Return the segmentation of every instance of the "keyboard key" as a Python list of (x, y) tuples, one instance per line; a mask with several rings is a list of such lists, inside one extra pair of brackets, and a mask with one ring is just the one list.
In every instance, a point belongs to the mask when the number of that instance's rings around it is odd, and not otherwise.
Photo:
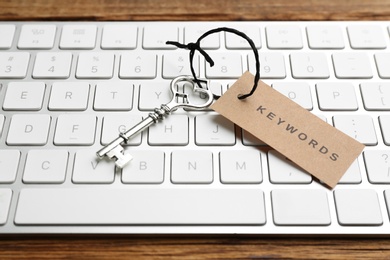
[[(179, 86), (179, 90), (183, 89), (184, 92), (187, 93), (188, 97), (192, 104), (196, 105), (200, 105), (205, 104), (206, 100), (207, 101), (208, 97), (206, 94), (199, 92), (195, 92), (194, 93), (192, 84), (187, 83), (181, 86), (184, 86), (180, 88), (180, 84)], [(221, 96), (222, 94), (222, 86), (219, 82), (215, 81), (210, 81), (210, 83), (208, 87), (214, 95)], [(210, 108), (204, 108), (206, 109), (202, 109), (202, 111), (212, 111), (212, 109)], [(198, 111), (195, 109), (187, 108), (184, 110), (193, 111)]]
[(355, 91), (353, 85), (349, 83), (339, 82), (323, 82), (321, 83), (317, 83), (316, 87), (318, 99), (320, 109), (325, 111), (330, 110), (357, 110), (358, 108)]
[[(163, 78), (171, 79), (176, 77), (180, 75), (192, 75), (190, 67), (190, 63), (188, 53), (180, 52), (181, 53), (175, 52), (171, 53), (168, 53), (163, 55), (163, 69), (162, 74)], [(195, 54), (193, 61), (193, 67), (197, 76), (199, 76), (199, 56)]]
[(313, 109), (313, 105), (312, 103), (310, 87), (307, 83), (303, 82), (277, 82), (273, 84), (272, 85), (273, 88), (287, 97), (301, 106), (306, 109), (311, 110)]
[(293, 190), (293, 189), (283, 189), (278, 190), (272, 190), (271, 195), (273, 218), (275, 224), (279, 226), (282, 225), (286, 225), (293, 226), (291, 225), (318, 226), (323, 226), (330, 225), (331, 223), (328, 200), (326, 192), (324, 190), (306, 189)]
[(270, 177), (270, 181), (275, 184), (280, 183), (293, 183), (297, 184), (299, 183), (304, 184), (308, 184), (312, 182), (312, 178), (310, 174), (306, 172), (282, 155), (274, 150), (268, 151), (268, 164)]
[(169, 45), (165, 43), (168, 41), (179, 41), (178, 30), (178, 28), (173, 26), (165, 26), (164, 25), (163, 30), (161, 26), (154, 26), (150, 25), (152, 26), (145, 26), (143, 34), (143, 48), (146, 49), (175, 49), (177, 48), (173, 45)]
[(355, 160), (348, 169), (342, 177), (339, 182), (339, 184), (357, 184), (361, 183), (362, 179), (361, 178), (360, 168), (357, 160)]
[(189, 138), (188, 117), (185, 115), (171, 115), (162, 121), (157, 124), (154, 124), (148, 128), (149, 132), (148, 141), (149, 145), (187, 145)]
[(133, 84), (126, 82), (118, 82), (114, 84), (110, 82), (103, 82), (97, 84), (95, 94), (94, 109), (100, 111), (100, 110), (111, 111), (129, 111), (132, 109), (133, 91)]
[(267, 145), (264, 142), (259, 139), (248, 132), (246, 130), (242, 129), (242, 141), (244, 145), (251, 146), (262, 146)]
[(68, 24), (63, 26), (60, 43), (60, 49), (92, 49), (95, 47), (96, 43), (97, 25), (78, 25)]
[(0, 150), (0, 170), (1, 168), (0, 177), (0, 182), (1, 184), (8, 183), (12, 183), (15, 181), (20, 157), (20, 151), (18, 150), (10, 150), (6, 149), (8, 150)]
[(213, 156), (210, 151), (200, 151), (183, 150), (172, 152), (171, 159), (171, 179), (172, 183), (177, 184), (208, 184), (213, 182), (213, 165), (212, 161)]
[(336, 208), (337, 215), (339, 223), (344, 226), (353, 225), (382, 225), (383, 221), (377, 194), (374, 190), (364, 189), (336, 189), (334, 193)]
[[(119, 136), (120, 133), (124, 133), (142, 120), (142, 116), (128, 115), (109, 115), (104, 117), (103, 121), (103, 125), (101, 141), (101, 145), (106, 145)], [(133, 145), (140, 145), (141, 141), (142, 133), (138, 134), (126, 142), (126, 144)]]
[(29, 65), (30, 55), (28, 52), (3, 52), (1, 53), (0, 54), (0, 79), (6, 78), (17, 79), (21, 79), (26, 77), (28, 65)]
[(3, 128), (5, 120), (5, 119), (4, 115), (0, 115), (0, 138), (2, 135)]
[(234, 125), (232, 122), (220, 115), (210, 114), (196, 116), (195, 121), (195, 143), (198, 145), (235, 145), (235, 134)]
[(54, 41), (56, 33), (56, 26), (54, 25), (42, 24), (44, 25), (38, 24), (24, 24), (21, 29), (18, 45), (18, 49), (51, 49), (54, 45)]
[[(184, 30), (184, 40), (185, 44), (191, 43), (191, 42), (195, 43), (203, 34), (212, 29), (215, 29), (215, 27), (208, 25), (205, 24), (201, 26), (197, 25), (187, 25)], [(216, 49), (220, 48), (220, 33), (215, 33), (210, 35), (205, 38), (200, 42), (200, 46), (204, 49)], [(214, 59), (213, 56), (212, 59)]]
[(106, 24), (103, 28), (101, 47), (103, 49), (135, 49), (137, 45), (137, 38), (138, 30), (136, 26), (120, 24)]
[(390, 110), (390, 83), (385, 83), (366, 82), (368, 83), (364, 83), (360, 84), (360, 86), (363, 98), (364, 104), (366, 110)]
[(58, 116), (56, 127), (56, 130), (54, 138), (54, 145), (92, 145), (95, 139), (96, 121), (96, 117), (91, 115), (75, 114), (62, 114)]
[[(282, 53), (273, 52), (271, 53), (259, 53), (260, 69), (260, 79), (282, 79), (286, 77), (285, 62), (284, 57)], [(254, 55), (248, 53), (248, 63), (249, 71), (254, 75), (256, 72), (256, 64)]]
[(312, 49), (344, 49), (344, 39), (342, 30), (339, 26), (335, 25), (328, 25), (323, 24), (319, 25), (310, 25), (306, 27), (307, 34), (309, 47)]
[(42, 107), (45, 89), (45, 84), (42, 82), (9, 82), (3, 106), (3, 110), (24, 110), (39, 111)]
[(300, 79), (302, 78), (307, 79), (315, 78), (324, 79), (329, 78), (330, 74), (329, 73), (326, 54), (322, 53), (291, 53), (290, 57), (292, 72), (292, 77)]
[(0, 25), (0, 35), (2, 36), (0, 39), (0, 49), (10, 49), (12, 46), (14, 36), (15, 32), (15, 25), (11, 24), (4, 24)]
[(12, 116), (9, 130), (6, 143), (9, 145), (45, 145), (47, 142), (51, 118), (49, 115), (43, 114), (33, 114), (35, 115), (27, 114), (17, 114)]
[[(109, 184), (113, 182), (115, 175), (115, 171), (114, 164), (107, 160), (99, 160), (96, 155), (96, 150), (80, 150), (76, 152), (73, 170), (73, 174), (72, 179), (73, 183), (98, 184)], [(98, 204), (102, 203), (101, 200)]]
[[(251, 47), (246, 39), (232, 33), (226, 32), (225, 33), (225, 44), (227, 49), (251, 49)], [(254, 43), (256, 48), (261, 48), (260, 28), (256, 26), (241, 26), (237, 27), (233, 27), (233, 28), (238, 30), (247, 35)]]
[(390, 53), (377, 53), (373, 56), (375, 57), (376, 64), (378, 71), (378, 73), (381, 78), (388, 79), (390, 78)]
[(390, 152), (387, 150), (369, 150), (364, 152), (364, 161), (365, 161), (368, 178), (371, 183), (377, 184), (390, 183)]
[(76, 76), (78, 78), (104, 79), (112, 78), (113, 74), (114, 64), (114, 54), (109, 53), (87, 52), (83, 52), (85, 53), (80, 53), (77, 65)]
[(165, 159), (164, 152), (160, 151), (152, 150), (154, 151), (132, 151), (131, 154), (133, 157), (132, 161), (122, 170), (122, 182), (125, 183), (156, 184), (162, 183), (164, 179), (164, 163)]
[(354, 25), (349, 25), (347, 28), (348, 33), (351, 47), (354, 49), (386, 49), (386, 40), (383, 31), (381, 27), (376, 25), (360, 24), (356, 24)]
[(57, 111), (63, 110), (70, 111), (83, 111), (87, 109), (90, 85), (85, 82), (54, 82), (52, 86), (51, 91), (48, 107), (50, 110)]
[(13, 193), (11, 189), (5, 188), (1, 188), (0, 191), (0, 225), (4, 225), (7, 222), (10, 204), (11, 204), (12, 194)]
[(39, 224), (69, 224), (73, 225), (82, 224), (91, 225), (91, 223), (96, 225), (101, 224), (110, 225), (127, 224), (140, 225), (151, 224), (169, 225), (200, 224), (249, 225), (264, 225), (266, 221), (263, 191), (256, 189), (197, 189), (191, 188), (181, 189), (157, 188), (143, 189), (139, 188), (123, 189), (90, 188), (72, 189), (23, 189), (20, 193), (15, 219), (16, 225)]
[(53, 150), (30, 150), (27, 156), (23, 178), (23, 183), (45, 183), (58, 184), (63, 183), (65, 179), (67, 163), (68, 159), (68, 152), (63, 150)]
[(131, 53), (121, 54), (120, 68), (119, 75), (120, 78), (131, 78), (148, 79), (152, 79), (156, 77), (157, 65), (157, 55), (150, 53), (136, 53), (138, 54)]
[(365, 53), (356, 52), (348, 53), (342, 53), (341, 52), (332, 54), (333, 61), (336, 77), (342, 79), (363, 79), (372, 78), (373, 76), (371, 68), (371, 64), (368, 55)]
[(39, 52), (36, 56), (34, 67), (32, 75), (33, 78), (43, 78), (64, 79), (69, 78), (72, 60), (72, 54), (67, 52)]
[(145, 82), (140, 85), (139, 98), (139, 109), (142, 110), (152, 110), (157, 107), (160, 108), (161, 104), (165, 104), (169, 102), (172, 98), (172, 94), (170, 90), (169, 83), (165, 82)]
[(351, 137), (362, 143), (366, 145), (377, 145), (377, 139), (374, 126), (372, 119), (369, 115), (337, 115), (333, 117), (334, 125), (335, 127)]
[(382, 134), (384, 142), (386, 145), (390, 145), (390, 115), (381, 115), (380, 117), (379, 115), (379, 120)]
[(253, 150), (245, 150), (241, 151), (235, 150), (226, 150), (220, 152), (220, 174), (221, 182), (226, 184), (230, 184), (261, 183), (262, 181), (261, 159), (259, 151)]
[(205, 60), (206, 66), (206, 77), (212, 79), (219, 78), (223, 78), (234, 79), (238, 78), (243, 74), (242, 65), (241, 55), (237, 53), (213, 53), (212, 58), (215, 63), (213, 67), (210, 67), (208, 63)]
[(285, 25), (287, 24), (281, 25), (270, 25), (266, 27), (266, 34), (267, 44), (269, 49), (302, 49), (303, 47), (301, 31), (300, 27), (293, 25)]

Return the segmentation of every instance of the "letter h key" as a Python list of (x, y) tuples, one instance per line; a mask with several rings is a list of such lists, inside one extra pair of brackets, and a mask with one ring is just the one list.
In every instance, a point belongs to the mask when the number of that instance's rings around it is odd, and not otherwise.
[[(124, 133), (120, 133), (118, 138), (117, 138), (97, 152), (97, 156), (101, 159), (105, 157), (114, 160), (117, 167), (122, 168), (133, 159), (130, 154), (124, 152), (124, 148), (121, 144), (125, 143), (134, 136), (146, 129), (151, 125), (163, 119), (163, 118), (179, 108), (184, 108), (200, 110), (207, 108), (213, 103), (213, 94), (210, 89), (208, 81), (201, 80), (202, 83), (206, 83), (206, 87), (199, 87), (197, 82), (190, 76), (179, 76), (171, 81), (170, 88), (173, 96), (171, 101), (166, 104), (162, 104), (160, 108), (155, 108), (154, 112), (150, 113), (146, 118)], [(191, 84), (192, 91), (206, 94), (205, 102), (201, 104), (194, 104), (190, 101), (188, 92), (187, 94), (184, 87), (183, 92), (179, 92), (177, 87), (180, 82), (188, 83)]]

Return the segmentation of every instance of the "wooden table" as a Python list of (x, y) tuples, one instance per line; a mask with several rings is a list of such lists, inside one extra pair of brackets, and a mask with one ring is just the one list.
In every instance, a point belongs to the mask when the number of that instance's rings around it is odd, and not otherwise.
[[(59, 237), (17, 237), (0, 238), (0, 259), (8, 258), (27, 259), (37, 258), (42, 259), (73, 258), (116, 259), (120, 258), (133, 259), (143, 258), (154, 259), (168, 258), (175, 259), (202, 259), (289, 258), (293, 259), (298, 258), (342, 259), (351, 258), (390, 258), (390, 239), (300, 238), (246, 238), (237, 236), (201, 237), (103, 237), (96, 238), (75, 236)], [(262, 0), (199, 0), (193, 1), (183, 0), (53, 0), (0, 0), (0, 20), (390, 20), (390, 0), (363, 0), (359, 1), (347, 0), (310, 0)]]

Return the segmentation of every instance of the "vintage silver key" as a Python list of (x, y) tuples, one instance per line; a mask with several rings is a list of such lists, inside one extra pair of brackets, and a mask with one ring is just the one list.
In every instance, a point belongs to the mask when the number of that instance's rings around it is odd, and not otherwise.
[[(192, 76), (179, 76), (171, 81), (170, 88), (173, 96), (171, 101), (166, 104), (162, 104), (160, 108), (155, 108), (153, 112), (148, 115), (149, 116), (124, 133), (120, 133), (118, 138), (117, 138), (97, 152), (97, 156), (101, 159), (107, 157), (115, 161), (116, 167), (122, 168), (133, 159), (130, 154), (124, 152), (124, 148), (121, 144), (125, 143), (134, 136), (146, 129), (151, 125), (163, 119), (163, 118), (179, 108), (183, 108), (200, 110), (209, 107), (213, 101), (213, 94), (208, 86), (210, 86), (208, 81), (201, 81), (207, 83), (205, 87), (200, 88)], [(205, 103), (197, 104), (192, 103), (189, 97), (189, 94), (184, 91), (180, 93), (177, 89), (177, 85), (182, 82), (191, 84), (193, 92), (197, 92), (205, 95), (204, 99)]]

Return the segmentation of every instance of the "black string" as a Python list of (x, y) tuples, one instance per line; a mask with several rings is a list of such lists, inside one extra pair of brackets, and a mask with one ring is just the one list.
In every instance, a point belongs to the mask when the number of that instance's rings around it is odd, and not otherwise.
[[(177, 47), (190, 50), (189, 56), (190, 62), (190, 67), (194, 80), (201, 89), (202, 87), (200, 83), (204, 82), (197, 79), (195, 71), (193, 67), (193, 58), (196, 50), (200, 52), (205, 58), (211, 67), (214, 66), (214, 63), (210, 56), (200, 47), (200, 41), (206, 37), (211, 34), (216, 33), (223, 31), (230, 32), (242, 37), (247, 40), (253, 51), (255, 56), (256, 64), (256, 72), (254, 80), (254, 84), (250, 92), (246, 94), (239, 94), (237, 99), (244, 99), (252, 95), (255, 91), (257, 87), (260, 76), (259, 69), (260, 71), (260, 64), (258, 52), (254, 43), (246, 34), (242, 32), (232, 28), (224, 27), (214, 29), (210, 30), (201, 35), (195, 43), (182, 44), (178, 42), (171, 41), (167, 41), (166, 44), (173, 45)], [(214, 95), (216, 99), (220, 97), (215, 95)]]

